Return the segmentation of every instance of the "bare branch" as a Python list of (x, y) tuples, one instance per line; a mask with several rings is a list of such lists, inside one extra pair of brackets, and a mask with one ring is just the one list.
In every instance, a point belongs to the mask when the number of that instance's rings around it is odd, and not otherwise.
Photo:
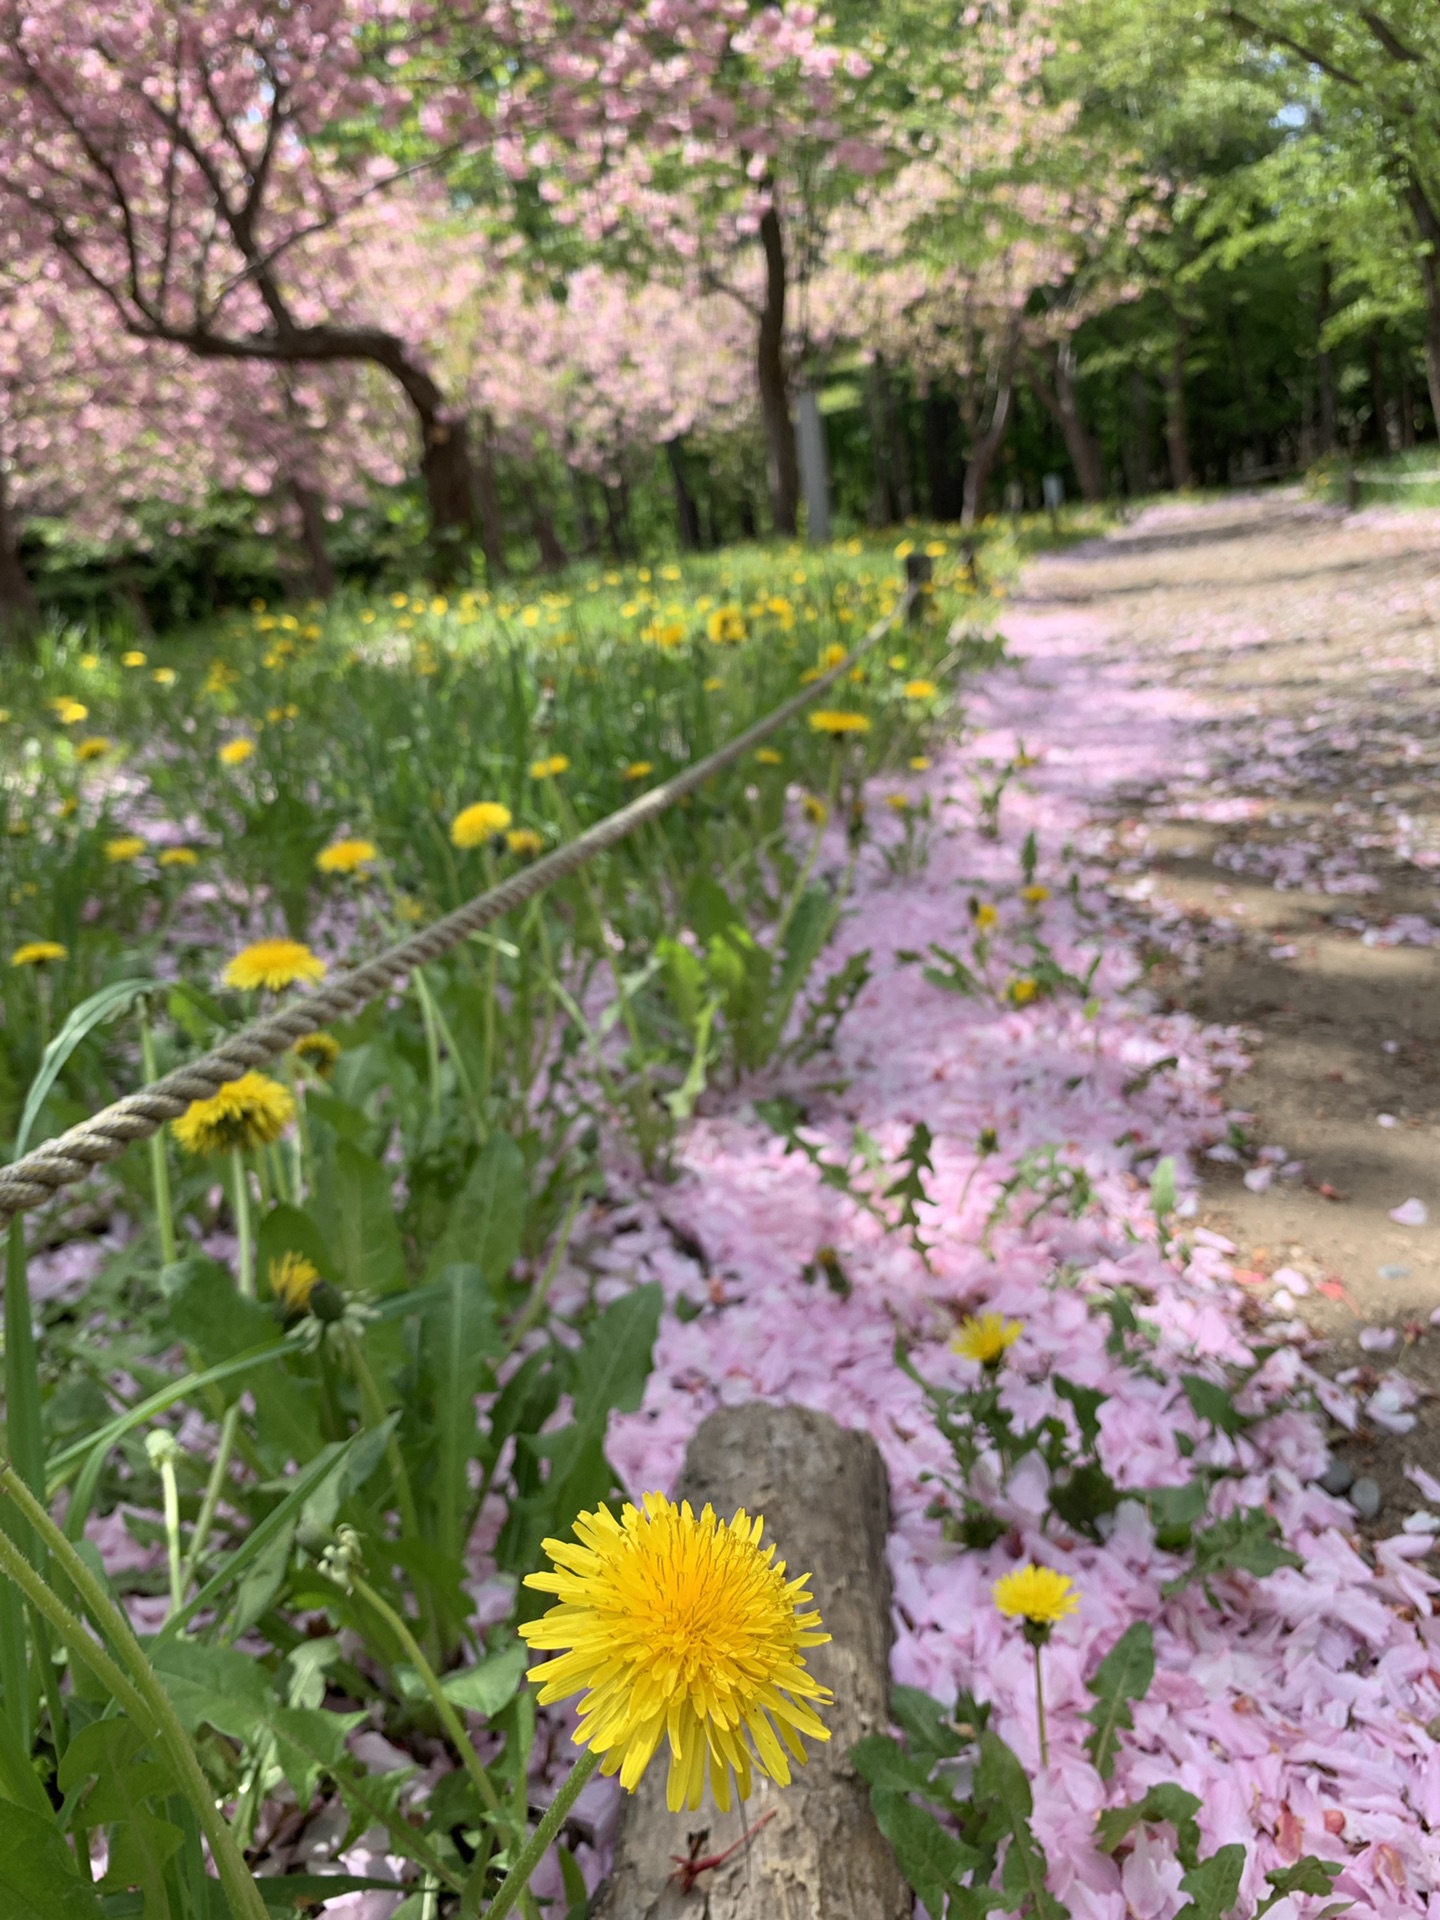
[(1310, 64), (1315, 66), (1340, 83), (1360, 91), (1364, 90), (1362, 81), (1318, 52), (1278, 30), (1262, 24), (1233, 7), (1226, 7), (1224, 16), (1233, 26), (1273, 45), (1282, 46)]

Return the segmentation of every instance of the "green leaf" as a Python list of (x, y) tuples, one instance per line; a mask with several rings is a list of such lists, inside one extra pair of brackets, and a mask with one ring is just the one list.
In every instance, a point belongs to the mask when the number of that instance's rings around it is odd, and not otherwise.
[(1088, 1451), (1093, 1451), (1099, 1438), (1099, 1411), (1109, 1396), (1101, 1390), (1082, 1386), (1062, 1376), (1054, 1375), (1052, 1381), (1055, 1392), (1073, 1407), (1082, 1445)]
[(1184, 1868), (1191, 1869), (1197, 1865), (1200, 1834), (1196, 1817), (1201, 1805), (1200, 1799), (1171, 1781), (1152, 1785), (1141, 1801), (1103, 1811), (1096, 1822), (1097, 1843), (1103, 1851), (1114, 1853), (1137, 1824), (1168, 1822), (1176, 1831), (1178, 1856)]
[(655, 952), (661, 963), (661, 979), (667, 996), (682, 1027), (687, 1034), (693, 1034), (698, 1026), (706, 992), (706, 969), (700, 957), (682, 942), (666, 936), (656, 943)]
[(1146, 1621), (1133, 1622), (1114, 1644), (1086, 1685), (1096, 1697), (1096, 1704), (1086, 1715), (1094, 1729), (1087, 1741), (1087, 1750), (1101, 1778), (1107, 1781), (1113, 1775), (1119, 1732), (1134, 1727), (1129, 1703), (1145, 1697), (1154, 1675), (1154, 1650), (1152, 1629)]
[(478, 1267), (491, 1287), (498, 1287), (506, 1278), (519, 1254), (525, 1225), (527, 1185), (525, 1163), (518, 1145), (504, 1133), (492, 1133), (473, 1165), (428, 1261), (427, 1278), (435, 1279), (452, 1263), (468, 1263)]
[(318, 1189), (313, 1207), (345, 1284), (351, 1291), (382, 1294), (398, 1290), (405, 1284), (405, 1263), (392, 1201), (393, 1175), (377, 1160), (349, 1140), (337, 1140), (332, 1154), (317, 1154)]
[(1244, 1415), (1236, 1408), (1231, 1393), (1224, 1387), (1197, 1374), (1182, 1374), (1181, 1382), (1189, 1402), (1196, 1415), (1227, 1435), (1236, 1436), (1253, 1423), (1253, 1417)]
[(1098, 1520), (1116, 1511), (1124, 1496), (1097, 1460), (1084, 1461), (1065, 1477), (1052, 1480), (1049, 1495), (1049, 1507), (1064, 1524), (1093, 1538), (1099, 1538)]
[(947, 1893), (960, 1876), (974, 1866), (979, 1856), (940, 1824), (933, 1814), (918, 1806), (896, 1791), (872, 1787), (871, 1801), (877, 1823), (894, 1850), (901, 1872), (933, 1920), (944, 1920)]
[[(48, 1797), (31, 1763), (30, 1753), (17, 1735), (10, 1713), (0, 1712), (0, 1801), (8, 1807), (23, 1808), (40, 1817), (53, 1821), (53, 1811)], [(0, 1819), (0, 1827), (11, 1817), (7, 1811)]]
[(1065, 1909), (1046, 1887), (1047, 1861), (1029, 1826), (1033, 1803), (1030, 1786), (1018, 1757), (996, 1734), (987, 1730), (981, 1734), (974, 1789), (977, 1801), (991, 1798), (1009, 1830), (1010, 1838), (1001, 1881), (1013, 1910), (1028, 1901), (1031, 1914), (1041, 1920), (1068, 1920)]
[(1191, 1895), (1190, 1901), (1179, 1910), (1174, 1920), (1185, 1920), (1192, 1915), (1198, 1920), (1223, 1920), (1237, 1902), (1246, 1859), (1245, 1848), (1241, 1843), (1229, 1843), (1185, 1873), (1180, 1882), (1182, 1890)]
[(934, 1794), (931, 1779), (931, 1768), (920, 1757), (910, 1755), (892, 1736), (871, 1735), (863, 1738), (851, 1750), (850, 1757), (857, 1770), (874, 1792)]
[(90, 1032), (107, 1020), (126, 1010), (140, 993), (165, 991), (162, 983), (149, 978), (137, 978), (112, 983), (99, 989), (71, 1011), (60, 1030), (46, 1048), (38, 1071), (29, 1090), (16, 1135), (12, 1156), (18, 1159), (27, 1151), (31, 1131), (52, 1088), (73, 1053)]
[(1174, 1212), (1177, 1202), (1176, 1166), (1173, 1157), (1167, 1155), (1159, 1160), (1152, 1173), (1150, 1192), (1152, 1212), (1163, 1234), (1164, 1223)]
[(476, 1666), (445, 1676), (441, 1688), (451, 1703), (464, 1710), (491, 1717), (500, 1712), (513, 1699), (523, 1680), (529, 1661), (529, 1652), (523, 1641), (515, 1640), (491, 1653)]
[(81, 1880), (72, 1854), (49, 1809), (44, 1817), (28, 1806), (7, 1805), (0, 1821), (0, 1909), (7, 1920), (104, 1920), (104, 1910), (95, 1891)]
[(1277, 1520), (1260, 1508), (1247, 1508), (1234, 1512), (1195, 1534), (1192, 1543), (1193, 1561), (1183, 1574), (1162, 1587), (1162, 1597), (1171, 1598), (1197, 1578), (1207, 1584), (1216, 1575), (1242, 1569), (1260, 1579), (1286, 1566), (1300, 1568), (1304, 1561), (1281, 1541)]
[(435, 1451), (431, 1502), (436, 1546), (442, 1555), (459, 1556), (470, 1533), (473, 1503), (468, 1468), (480, 1445), (475, 1404), (492, 1360), (500, 1351), (493, 1299), (480, 1265), (451, 1263), (439, 1272), (439, 1298), (427, 1309), (421, 1324), (421, 1356), (431, 1396), (431, 1430)]
[(274, 1703), (265, 1670), (255, 1658), (232, 1647), (211, 1646), (199, 1641), (177, 1637), (150, 1645), (150, 1657), (186, 1731), (193, 1733), (206, 1724), (238, 1741), (250, 1741)]
[(166, 1864), (183, 1843), (182, 1830), (154, 1810), (178, 1790), (171, 1769), (157, 1760), (139, 1757), (146, 1748), (141, 1734), (128, 1720), (108, 1717), (80, 1730), (72, 1740), (57, 1770), (58, 1782), (67, 1795), (67, 1814), (79, 1803), (79, 1817), (85, 1826), (110, 1826), (110, 1855), (103, 1888), (119, 1891), (138, 1886), (144, 1897), (144, 1920), (171, 1920), (165, 1881)]
[(891, 1716), (904, 1732), (911, 1752), (926, 1763), (928, 1771), (938, 1759), (955, 1757), (962, 1752), (964, 1743), (956, 1732), (942, 1703), (920, 1689), (898, 1684), (891, 1690)]
[[(1326, 1895), (1331, 1891), (1333, 1881), (1343, 1870), (1343, 1863), (1323, 1860), (1308, 1854), (1287, 1867), (1269, 1870), (1266, 1875), (1271, 1891), (1257, 1904), (1252, 1920), (1260, 1920), (1279, 1900), (1293, 1894)], [(1346, 1911), (1353, 1903), (1345, 1902), (1329, 1912)]]
[(166, 1269), (167, 1323), (173, 1334), (211, 1366), (247, 1352), (282, 1342), (283, 1332), (275, 1317), (257, 1301), (239, 1293), (229, 1271), (209, 1257), (194, 1254)]

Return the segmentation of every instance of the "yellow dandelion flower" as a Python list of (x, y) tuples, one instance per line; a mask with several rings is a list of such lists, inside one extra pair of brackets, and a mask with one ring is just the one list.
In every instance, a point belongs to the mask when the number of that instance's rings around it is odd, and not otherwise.
[(976, 928), (982, 932), (988, 931), (998, 923), (999, 917), (998, 910), (992, 903), (980, 903), (975, 909), (974, 920)]
[(783, 765), (783, 755), (777, 750), (767, 747), (762, 747), (756, 750), (755, 759), (758, 764), (769, 767), (777, 767)]
[(1079, 1609), (1079, 1595), (1069, 1577), (1052, 1569), (1027, 1564), (1000, 1578), (992, 1587), (992, 1596), (997, 1609), (1007, 1617), (1018, 1618), (1037, 1626), (1050, 1627)]
[(198, 856), (194, 849), (183, 846), (176, 846), (164, 850), (158, 854), (158, 865), (164, 868), (188, 867), (197, 864)]
[(928, 771), (932, 764), (930, 757), (925, 755), (918, 755), (910, 757), (909, 766), (912, 771), (922, 773)]
[(894, 555), (895, 559), (903, 560), (915, 551), (915, 544), (912, 540), (904, 539), (895, 546)]
[(630, 763), (623, 771), (621, 777), (625, 782), (637, 782), (648, 778), (654, 771), (653, 763), (643, 760)]
[(1038, 992), (1038, 982), (1031, 976), (1021, 976), (1010, 983), (1006, 993), (1014, 1006), (1020, 1007), (1028, 1004), (1035, 999)]
[(562, 754), (557, 754), (532, 762), (529, 769), (530, 778), (538, 781), (546, 779), (567, 771), (570, 764), (568, 757)]
[(12, 952), (9, 965), (17, 968), (41, 966), (62, 960), (67, 957), (67, 949), (60, 943), (48, 940), (40, 940), (23, 944)]
[(911, 680), (905, 684), (902, 690), (905, 698), (918, 701), (928, 700), (934, 697), (937, 691), (937, 685), (931, 680), (921, 678)]
[(951, 1342), (952, 1351), (986, 1367), (996, 1367), (1010, 1346), (1019, 1339), (1023, 1331), (1022, 1322), (1006, 1319), (997, 1312), (987, 1312), (977, 1316), (967, 1316), (961, 1321)]
[(819, 667), (810, 667), (800, 673), (799, 682), (802, 686), (812, 684), (823, 677), (823, 670)]
[(709, 692), (716, 692), (722, 690), (724, 683), (722, 678), (713, 676), (706, 679), (703, 683), (703, 690)]
[(146, 850), (146, 841), (138, 835), (126, 835), (112, 838), (105, 841), (103, 850), (106, 860), (113, 864), (126, 864), (139, 858)]
[(99, 656), (93, 653), (87, 653), (81, 656), (80, 663), (82, 669), (86, 671), (94, 671), (100, 666)]
[(147, 664), (148, 655), (139, 649), (131, 649), (122, 654), (121, 661), (122, 666), (132, 669), (142, 667)]
[(377, 857), (377, 850), (374, 844), (362, 838), (351, 838), (334, 842), (319, 853), (315, 863), (318, 870), (326, 874), (352, 874), (373, 864)]
[(737, 644), (745, 640), (747, 631), (743, 614), (738, 606), (730, 604), (718, 607), (708, 616), (706, 624), (707, 635), (711, 642), (718, 645)]
[(340, 1056), (342, 1050), (339, 1042), (329, 1033), (321, 1031), (304, 1035), (296, 1041), (292, 1050), (299, 1058), (309, 1063), (322, 1078), (328, 1078)]
[(237, 767), (249, 759), (255, 752), (254, 742), (247, 738), (238, 738), (221, 746), (218, 756), (222, 764), (228, 767)]
[(833, 643), (824, 649), (820, 657), (819, 664), (822, 670), (829, 670), (841, 664), (848, 654), (846, 647), (838, 643)]
[(542, 836), (533, 829), (519, 828), (507, 833), (505, 837), (506, 847), (511, 854), (524, 859), (533, 858), (539, 855), (543, 849), (544, 844)]
[(57, 816), (62, 820), (67, 820), (75, 816), (78, 811), (78, 801), (72, 796), (64, 799), (60, 802), (56, 810)]
[(227, 964), (221, 976), (225, 985), (246, 991), (261, 989), (280, 990), (301, 981), (318, 981), (324, 977), (328, 966), (305, 943), (287, 938), (274, 938), (255, 942), (246, 947)]
[(688, 1502), (676, 1507), (660, 1493), (648, 1493), (641, 1509), (627, 1503), (618, 1522), (606, 1508), (578, 1516), (574, 1541), (545, 1540), (544, 1546), (557, 1571), (527, 1575), (526, 1586), (555, 1595), (560, 1603), (519, 1631), (534, 1648), (568, 1650), (530, 1671), (544, 1705), (581, 1693), (577, 1741), (602, 1756), (600, 1770), (633, 1792), (662, 1740), (668, 1738), (670, 1758), (667, 1798), (671, 1811), (700, 1807), (708, 1756), (711, 1792), (722, 1812), (730, 1808), (732, 1775), (741, 1801), (750, 1796), (754, 1766), (783, 1787), (791, 1778), (790, 1760), (806, 1761), (801, 1735), (820, 1741), (830, 1736), (814, 1710), (833, 1697), (807, 1669), (803, 1651), (828, 1642), (807, 1590), (808, 1575), (789, 1580), (772, 1547), (761, 1549), (763, 1522), (741, 1511), (725, 1526), (708, 1504), (697, 1518)]
[(903, 671), (907, 664), (906, 656), (897, 654), (889, 657), (888, 664), (891, 670), (898, 672)]
[(75, 748), (76, 759), (82, 763), (92, 761), (100, 758), (110, 751), (112, 743), (108, 738), (101, 736), (91, 736), (78, 742)]
[(868, 717), (858, 713), (846, 711), (820, 710), (809, 714), (809, 726), (815, 731), (836, 739), (848, 734), (860, 734), (870, 731), (871, 723)]
[(453, 819), (450, 836), (453, 845), (463, 849), (469, 849), (485, 843), (504, 833), (510, 827), (513, 817), (509, 808), (499, 802), (483, 801), (467, 806)]
[(268, 1275), (271, 1291), (285, 1319), (299, 1318), (309, 1311), (311, 1296), (320, 1281), (318, 1269), (305, 1255), (292, 1251), (287, 1251), (269, 1262)]
[(1038, 883), (1025, 886), (1021, 891), (1021, 899), (1029, 905), (1041, 905), (1051, 897), (1051, 891), (1049, 887)]
[(294, 1117), (295, 1103), (288, 1089), (278, 1082), (252, 1070), (220, 1087), (215, 1095), (192, 1102), (186, 1113), (172, 1123), (172, 1131), (182, 1148), (196, 1156), (238, 1149), (250, 1149), (273, 1142), (281, 1136)]
[(154, 670), (151, 677), (154, 683), (162, 687), (167, 688), (174, 685), (177, 677), (175, 669), (167, 667), (162, 667)]
[(946, 542), (939, 540), (932, 540), (925, 545), (924, 552), (928, 558), (935, 559), (943, 557), (948, 550)]
[(822, 825), (828, 817), (828, 810), (825, 803), (815, 795), (807, 793), (803, 796), (801, 804), (805, 819), (816, 825)]
[(66, 727), (76, 725), (88, 718), (89, 709), (81, 702), (69, 696), (60, 696), (51, 700), (50, 704), (60, 724)]
[(903, 813), (909, 810), (911, 805), (909, 797), (902, 793), (895, 793), (887, 796), (887, 804), (890, 808), (898, 813)]

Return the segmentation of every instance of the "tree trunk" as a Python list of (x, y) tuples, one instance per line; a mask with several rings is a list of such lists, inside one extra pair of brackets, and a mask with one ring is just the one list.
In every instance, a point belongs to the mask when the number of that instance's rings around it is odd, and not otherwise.
[(1194, 475), (1190, 455), (1184, 381), (1186, 336), (1182, 332), (1177, 336), (1164, 376), (1166, 399), (1166, 437), (1170, 463), (1172, 487), (1178, 491), (1188, 490), (1194, 486)]
[(681, 440), (676, 436), (665, 443), (665, 451), (672, 483), (681, 549), (692, 552), (700, 550), (702, 544), (698, 512), (695, 500), (687, 481)]
[(1400, 411), (1399, 432), (1400, 447), (1402, 451), (1410, 451), (1415, 445), (1414, 398), (1411, 384), (1408, 354), (1402, 350), (1398, 365), (1399, 406)]
[(1376, 449), (1383, 457), (1392, 452), (1388, 419), (1388, 408), (1380, 337), (1377, 330), (1371, 329), (1368, 340), (1368, 363), (1371, 393), (1371, 436)]
[(1067, 339), (1058, 345), (1053, 388), (1046, 379), (1039, 360), (1033, 357), (1027, 361), (1027, 378), (1032, 390), (1060, 428), (1075, 471), (1082, 498), (1089, 503), (1105, 499), (1106, 485), (1102, 459), (1098, 445), (1086, 427), (1080, 412), (1073, 343)]
[(766, 437), (768, 478), (775, 531), (793, 537), (798, 527), (799, 475), (794, 425), (790, 410), (784, 344), (787, 273), (783, 234), (773, 202), (762, 216), (759, 233), (766, 264), (765, 302), (759, 325), (756, 362), (759, 393)]
[(960, 523), (966, 528), (974, 527), (982, 515), (986, 486), (1001, 449), (1009, 422), (1015, 370), (1020, 340), (1020, 322), (1018, 317), (1010, 324), (995, 373), (989, 423), (981, 428), (981, 408), (973, 408), (970, 421), (971, 441), (966, 462)]
[(588, 556), (593, 556), (598, 549), (599, 536), (586, 485), (586, 477), (578, 467), (572, 465), (568, 468), (579, 530), (582, 552)]
[[(1336, 446), (1337, 412), (1333, 357), (1329, 350), (1317, 347), (1317, 368), (1319, 388), (1319, 450), (1322, 455), (1332, 453)], [(1322, 337), (1331, 313), (1331, 269), (1329, 259), (1323, 258), (1321, 264), (1318, 337)]]
[(328, 550), (322, 501), (317, 491), (293, 475), (289, 485), (300, 516), (302, 545), (308, 565), (312, 590), (317, 597), (328, 600), (336, 589), (336, 576)]
[(1148, 384), (1144, 370), (1137, 361), (1131, 367), (1131, 431), (1125, 438), (1124, 451), (1127, 469), (1127, 486), (1132, 496), (1140, 497), (1149, 491), (1151, 480), (1151, 439)]
[(1420, 183), (1412, 174), (1407, 184), (1407, 194), (1422, 242), (1420, 269), (1426, 304), (1426, 361), (1429, 395), (1436, 426), (1440, 431), (1440, 218)]
[(11, 513), (4, 467), (0, 461), (0, 643), (26, 639), (33, 631), (38, 621), (38, 608), (34, 593), (19, 556), (19, 531)]
[(624, 508), (623, 496), (617, 497), (617, 489), (602, 482), (602, 488), (606, 517), (608, 540), (613, 558), (619, 560), (625, 558), (626, 546), (623, 516)]
[(479, 452), (475, 467), (476, 493), (480, 518), (480, 540), (489, 576), (492, 580), (502, 577), (506, 571), (504, 527), (495, 472), (491, 424), (487, 417), (480, 422)]
[(887, 526), (899, 519), (898, 492), (892, 474), (893, 455), (883, 362), (877, 357), (867, 365), (865, 385), (872, 460), (872, 488), (868, 519), (873, 527)]

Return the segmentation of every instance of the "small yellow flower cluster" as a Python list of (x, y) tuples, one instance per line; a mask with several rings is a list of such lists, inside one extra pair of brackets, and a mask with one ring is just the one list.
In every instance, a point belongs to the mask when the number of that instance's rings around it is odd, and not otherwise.
[(362, 838), (349, 838), (334, 842), (322, 850), (315, 860), (316, 867), (321, 873), (349, 875), (362, 870), (374, 863), (377, 857), (377, 850), (373, 843)]
[(568, 771), (570, 763), (568, 757), (562, 754), (556, 754), (532, 762), (529, 768), (530, 777), (538, 782)]
[(450, 837), (453, 845), (462, 849), (470, 849), (493, 840), (504, 833), (511, 826), (513, 814), (502, 802), (482, 801), (468, 806), (459, 813), (452, 822)]
[(42, 966), (67, 958), (67, 949), (60, 943), (48, 940), (27, 942), (14, 950), (10, 957), (10, 965), (17, 968)]
[(224, 984), (246, 992), (263, 988), (277, 991), (301, 981), (318, 981), (324, 977), (328, 966), (304, 943), (286, 937), (257, 941), (245, 948), (226, 965), (222, 977)]
[(706, 625), (707, 636), (715, 645), (739, 644), (745, 640), (747, 631), (743, 613), (738, 606), (732, 604), (718, 607), (709, 615)]
[(267, 1145), (280, 1137), (294, 1116), (296, 1103), (286, 1087), (253, 1070), (221, 1086), (215, 1095), (192, 1102), (186, 1113), (172, 1123), (172, 1130), (181, 1147), (196, 1156)]

